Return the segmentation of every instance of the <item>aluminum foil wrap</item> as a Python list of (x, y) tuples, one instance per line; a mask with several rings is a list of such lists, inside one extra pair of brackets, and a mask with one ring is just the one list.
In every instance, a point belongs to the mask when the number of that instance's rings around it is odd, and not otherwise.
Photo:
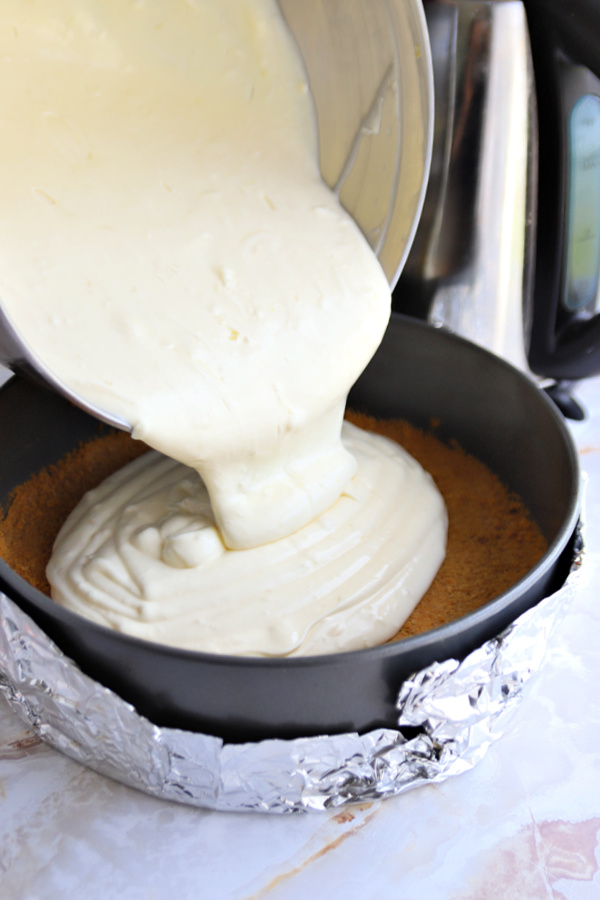
[(156, 726), (138, 714), (134, 707), (81, 672), (13, 601), (0, 593), (0, 689), (13, 707), (37, 735), (59, 751), (101, 773), (154, 796), (215, 810), (283, 813), (339, 807), (348, 803), (392, 796), (425, 783), (439, 782), (471, 768), (485, 753), (490, 744), (501, 735), (532, 674), (540, 668), (551, 631), (568, 606), (575, 587), (583, 550), (579, 542), (569, 577), (561, 589), (518, 618), (509, 628), (459, 662), (451, 660), (429, 666), (402, 684), (398, 698), (398, 727), (418, 726), (418, 736), (406, 740), (400, 730), (380, 729), (361, 735), (354, 733), (230, 745), (215, 737)]

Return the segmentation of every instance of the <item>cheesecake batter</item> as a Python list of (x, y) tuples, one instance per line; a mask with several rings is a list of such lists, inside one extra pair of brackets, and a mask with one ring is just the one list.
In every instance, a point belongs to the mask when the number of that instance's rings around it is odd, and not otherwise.
[(430, 585), (431, 573), (443, 561), (446, 525), (444, 507), (428, 474), (394, 442), (344, 423), (344, 443), (358, 463), (356, 473), (337, 502), (298, 532), (267, 545), (242, 551), (226, 550), (216, 527), (207, 493), (197, 473), (158, 453), (147, 453), (92, 490), (69, 518), (57, 539), (47, 575), (62, 603), (100, 623), (132, 635), (183, 648), (228, 654), (273, 656), (313, 654), (358, 649), (383, 641), (395, 634)]
[[(0, 127), (3, 136), (0, 175), (0, 295), (10, 316), (33, 350), (75, 393), (130, 423), (134, 435), (185, 467), (177, 477), (205, 486), (193, 495), (208, 517), (193, 538), (158, 544), (166, 510), (131, 539), (153, 578), (114, 573), (122, 564), (118, 526), (112, 538), (115, 569), (100, 556), (105, 607), (127, 582), (138, 598), (136, 614), (142, 623), (165, 616), (153, 607), (159, 583), (176, 619), (194, 591), (178, 581), (183, 570), (199, 575), (196, 595), (205, 596), (206, 574), (227, 593), (226, 569), (253, 547), (260, 555), (246, 565), (270, 568), (281, 542), (330, 512), (344, 491), (364, 497), (366, 488), (353, 488), (358, 458), (340, 436), (346, 394), (379, 344), (389, 316), (390, 289), (369, 245), (319, 176), (314, 112), (301, 60), (272, 0), (7, 0), (2, 4), (0, 40)], [(436, 517), (437, 550), (422, 560), (417, 582), (427, 588), (443, 555), (445, 521), (442, 503), (431, 481), (419, 475), (420, 493), (412, 506)], [(96, 600), (97, 588), (78, 581), (77, 600), (60, 583), (77, 581), (63, 561), (59, 539), (53, 594), (81, 611)], [(312, 625), (291, 623), (279, 644), (249, 639), (239, 652), (295, 652), (297, 641)], [(297, 576), (293, 565), (279, 576), (278, 615), (285, 621), (299, 602), (286, 609), (287, 584)], [(236, 602), (249, 618), (262, 616), (260, 603), (252, 614), (241, 580)], [(344, 606), (357, 587), (352, 578), (344, 595), (334, 589), (332, 603)], [(72, 559), (87, 562), (87, 526)], [(159, 575), (148, 561), (158, 555), (167, 569)], [(395, 505), (397, 492), (386, 487), (381, 500)], [(115, 627), (132, 620), (130, 607)], [(379, 520), (362, 529), (377, 534)], [(404, 483), (403, 465), (398, 465), (397, 482)], [(120, 479), (126, 494), (130, 476)], [(213, 646), (227, 646), (222, 635)]]

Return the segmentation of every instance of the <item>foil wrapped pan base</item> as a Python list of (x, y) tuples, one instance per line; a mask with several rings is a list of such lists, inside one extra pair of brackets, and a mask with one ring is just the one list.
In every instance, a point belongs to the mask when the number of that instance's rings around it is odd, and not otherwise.
[[(503, 734), (531, 676), (541, 667), (549, 636), (568, 608), (575, 589), (583, 554), (583, 542), (579, 537), (569, 577), (560, 589), (517, 618), (505, 631), (470, 654), (463, 661), (449, 660), (429, 666), (401, 684), (398, 699), (398, 729), (378, 729), (366, 734), (351, 733), (230, 745), (217, 737), (156, 726), (138, 714), (134, 707), (83, 673), (10, 598), (0, 592), (0, 689), (13, 709), (36, 734), (54, 748), (98, 772), (155, 797), (215, 810), (284, 813), (335, 808), (351, 803), (394, 796), (423, 784), (439, 782), (472, 768), (483, 757), (491, 743)], [(401, 730), (418, 728), (416, 736), (406, 739)]]

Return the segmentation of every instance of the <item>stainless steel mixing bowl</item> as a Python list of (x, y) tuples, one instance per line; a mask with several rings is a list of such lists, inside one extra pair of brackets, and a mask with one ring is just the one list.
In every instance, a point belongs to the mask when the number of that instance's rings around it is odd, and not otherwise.
[[(392, 287), (396, 282), (408, 254), (420, 216), (429, 171), (433, 126), (433, 77), (428, 35), (421, 0), (344, 0), (279, 0), (279, 5), (303, 57), (314, 100), (318, 124), (320, 165), (324, 181), (338, 193), (343, 205), (355, 219), (377, 255)], [(129, 425), (75, 395), (55, 376), (27, 344), (26, 335), (19, 334), (7, 316), (0, 297), (0, 363), (47, 384), (95, 417), (129, 431)]]

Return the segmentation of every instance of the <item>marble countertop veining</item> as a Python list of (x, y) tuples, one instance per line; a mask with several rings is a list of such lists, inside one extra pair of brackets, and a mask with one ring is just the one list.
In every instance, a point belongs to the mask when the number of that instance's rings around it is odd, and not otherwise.
[(401, 898), (405, 900), (590, 900), (600, 897), (600, 556), (600, 378), (581, 383), (576, 394), (590, 414), (584, 422), (570, 424), (588, 480), (585, 509), (587, 553), (573, 607), (551, 640), (544, 668), (531, 682), (528, 694), (514, 716), (512, 727), (472, 771), (438, 785), (422, 787), (397, 798), (323, 813), (289, 816), (214, 813), (156, 800), (97, 775), (55, 752), (36, 738), (0, 698), (0, 898), (4, 900), (141, 898), (167, 900), (205, 897), (214, 900), (276, 900)]

